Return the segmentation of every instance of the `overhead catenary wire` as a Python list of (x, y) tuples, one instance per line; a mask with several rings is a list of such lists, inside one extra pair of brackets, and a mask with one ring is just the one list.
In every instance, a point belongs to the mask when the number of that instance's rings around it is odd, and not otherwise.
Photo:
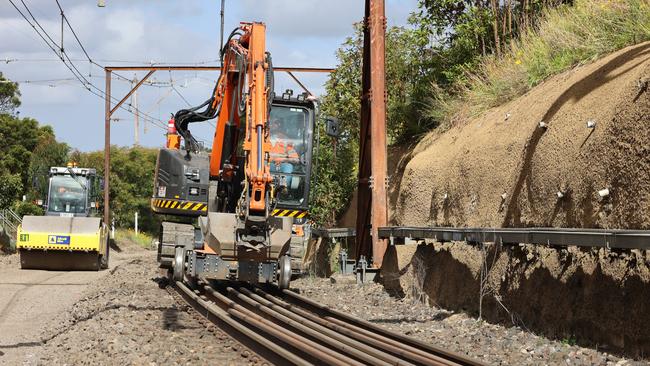
[[(55, 0), (60, 11), (62, 17), (65, 21), (90, 64), (94, 65), (103, 69), (103, 66), (93, 61), (83, 44), (77, 35), (74, 29), (65, 15), (65, 13), (58, 0)], [(61, 46), (61, 53), (68, 61), (74, 70), (73, 75), (75, 71), (83, 84), (89, 88), (93, 88), (100, 94), (105, 95), (104, 91), (97, 87), (84, 76), (79, 70)], [(166, 128), (164, 123), (158, 119), (158, 123), (156, 123), (156, 118), (138, 111), (134, 112), (129, 109), (124, 109), (137, 116), (143, 115), (143, 120), (150, 120), (153, 124), (162, 129)], [(117, 73), (113, 73), (124, 80), (130, 81), (129, 79)], [(21, 1), (31, 15), (31, 13), (27, 7), (23, 0)], [(111, 97), (111, 100), (117, 101), (117, 98)], [(45, 31), (41, 26), (40, 28), (45, 32)], [(49, 40), (53, 38), (48, 36)], [(132, 107), (130, 103), (127, 106)], [(36, 21), (35, 19), (32, 14), (32, 18)]]
[[(96, 86), (83, 75), (62, 48), (60, 50), (60, 54), (56, 49), (56, 43), (40, 24), (35, 17), (25, 2), (21, 0), (21, 2), (34, 22), (33, 24), (22, 10), (15, 4), (13, 0), (8, 0), (11, 4), (22, 17), (32, 28), (43, 41), (46, 45), (60, 60), (73, 75), (82, 85), (87, 90), (93, 94), (103, 99), (106, 97), (105, 92)], [(162, 129), (166, 129), (164, 122), (151, 116), (142, 114), (142, 119), (147, 120), (157, 127)], [(133, 114), (137, 113), (132, 111), (129, 103), (129, 108), (122, 106), (119, 108)], [(116, 101), (116, 98), (111, 97), (111, 100)], [(92, 62), (92, 58), (88, 57), (89, 61)], [(97, 65), (101, 67), (98, 63)]]
[[(214, 66), (216, 67), (220, 65), (219, 59), (198, 61), (190, 62), (192, 61), (172, 61), (158, 62), (154, 60), (147, 61), (137, 60), (128, 60), (106, 59), (93, 59), (93, 61), (107, 63), (122, 63), (134, 65), (159, 66), (172, 65), (179, 65), (177, 64), (196, 66)], [(7, 63), (16, 62), (59, 62), (59, 59), (49, 58), (12, 58), (6, 57), (1, 60)], [(87, 61), (87, 58), (73, 58), (72, 61), (77, 62)]]
[[(55, 0), (62, 18), (62, 28), (64, 23), (68, 26), (86, 59), (77, 59), (71, 58), (69, 54), (64, 51), (63, 44), (59, 46), (44, 28), (40, 24), (24, 0), (20, 1), (34, 22), (33, 24), (27, 17), (16, 5), (12, 0), (9, 0), (13, 7), (20, 13), (23, 18), (57, 57), (57, 59), (49, 59), (45, 58), (35, 59), (25, 59), (4, 57), (5, 63), (16, 62), (62, 62), (82, 87), (91, 93), (103, 99), (107, 98), (105, 92), (90, 81), (89, 78), (100, 77), (92, 75), (91, 69), (86, 76), (77, 66), (74, 62), (85, 61), (89, 62), (90, 67), (94, 66), (104, 70), (104, 67), (92, 59), (86, 48), (66, 15), (59, 1)], [(141, 117), (143, 121), (147, 121), (158, 128), (165, 129), (166, 125), (163, 121), (139, 110), (133, 111), (131, 103), (127, 102), (120, 106), (120, 109)], [(175, 85), (176, 81), (170, 78), (169, 84), (157, 81), (149, 81), (143, 85), (158, 87), (170, 87), (185, 103), (190, 104), (187, 100)], [(131, 83), (131, 79), (117, 73), (113, 70), (112, 75), (115, 75), (117, 80), (125, 82)], [(190, 63), (184, 62), (185, 64), (204, 65), (221, 61), (220, 60), (209, 60)], [(179, 62), (157, 62), (153, 61), (143, 63), (151, 65), (177, 64)], [(133, 61), (121, 60), (101, 60), (103, 61), (133, 63)], [(111, 96), (111, 101), (118, 102), (117, 98)], [(208, 122), (214, 128), (216, 126), (208, 120)], [(60, 83), (67, 80), (57, 80), (56, 82)], [(49, 84), (50, 87), (55, 87), (55, 84)], [(196, 76), (194, 79), (200, 79)]]

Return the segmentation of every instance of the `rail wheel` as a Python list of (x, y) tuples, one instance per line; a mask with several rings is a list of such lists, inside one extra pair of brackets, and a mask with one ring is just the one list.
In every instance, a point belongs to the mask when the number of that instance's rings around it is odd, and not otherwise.
[(173, 265), (173, 272), (172, 277), (174, 281), (183, 281), (184, 277), (185, 257), (185, 248), (181, 247), (176, 247)]
[(290, 282), (292, 273), (291, 266), (291, 259), (289, 255), (285, 255), (279, 258), (278, 275), (278, 284), (279, 288), (284, 289), (288, 289)]

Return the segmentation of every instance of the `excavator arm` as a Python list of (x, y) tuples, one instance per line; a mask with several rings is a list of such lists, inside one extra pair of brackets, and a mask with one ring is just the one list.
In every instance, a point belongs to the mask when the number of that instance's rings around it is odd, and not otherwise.
[[(195, 108), (180, 110), (175, 115), (176, 128), (186, 142), (187, 157), (198, 150), (198, 144), (187, 127), (190, 123), (207, 120), (217, 117), (217, 123), (212, 144), (210, 159), (210, 176), (212, 180), (237, 184), (237, 171), (242, 163), (244, 175), (242, 195), (237, 204), (237, 210), (246, 221), (251, 216), (264, 218), (268, 216), (272, 187), (272, 178), (269, 168), (269, 153), (271, 149), (268, 121), (273, 89), (273, 72), (270, 54), (265, 50), (265, 25), (261, 23), (242, 23), (230, 35), (222, 51), (222, 71), (210, 99)], [(239, 161), (241, 152), (243, 152), (243, 161)]]
[[(180, 281), (187, 277), (220, 280), (234, 280), (252, 283), (276, 283), (282, 288), (287, 288), (291, 277), (291, 260), (293, 216), (273, 215), (278, 210), (271, 167), (271, 131), (278, 147), (279, 117), (275, 116), (276, 127), (272, 128), (269, 122), (273, 97), (273, 69), (270, 55), (265, 48), (265, 25), (261, 23), (241, 23), (230, 35), (221, 52), (222, 70), (210, 98), (197, 107), (178, 111), (174, 117), (174, 128), (184, 139), (186, 153), (168, 149), (161, 150), (157, 171), (154, 205), (162, 214), (167, 210), (189, 216), (184, 210), (194, 207), (204, 209), (203, 202), (193, 203), (200, 198), (205, 200), (207, 191), (207, 212), (197, 215), (199, 231), (193, 226), (171, 222), (163, 224), (159, 250), (161, 266), (171, 269), (174, 279)], [(282, 101), (286, 104), (279, 109), (286, 120), (288, 132), (293, 132), (280, 145), (287, 146), (301, 135), (303, 142), (311, 133), (311, 114), (296, 100)], [(273, 172), (277, 178), (293, 182), (293, 191), (308, 190), (309, 166), (283, 158), (284, 170), (278, 172), (278, 158), (275, 150)], [(188, 128), (191, 123), (213, 119), (217, 120), (208, 161)], [(301, 146), (303, 155), (310, 156), (310, 150), (304, 142)], [(176, 192), (186, 192), (184, 198), (177, 196)]]

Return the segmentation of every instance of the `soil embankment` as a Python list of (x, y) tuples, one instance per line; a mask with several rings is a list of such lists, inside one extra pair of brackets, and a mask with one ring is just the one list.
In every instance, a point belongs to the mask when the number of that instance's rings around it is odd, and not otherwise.
[[(535, 226), (650, 229), (650, 43), (645, 42), (619, 51), (587, 65), (580, 66), (548, 80), (523, 96), (444, 133), (433, 133), (418, 144), (404, 172), (393, 218), (397, 224), (410, 226), (507, 227)], [(572, 340), (641, 357), (650, 353), (650, 308), (650, 254), (643, 251), (614, 252), (605, 250), (561, 249), (525, 246), (482, 249), (464, 244), (423, 244), (415, 250), (400, 249), (394, 254), (394, 269), (400, 269), (401, 278), (390, 282), (406, 292), (415, 292), (446, 308), (478, 314), (491, 321), (510, 323), (560, 339)], [(610, 195), (598, 195), (606, 188)]]
[[(591, 64), (579, 67), (550, 79), (520, 98), (487, 112), (478, 118), (441, 134), (432, 134), (421, 142), (405, 170), (396, 209), (396, 222), (403, 225), (436, 226), (526, 226), (650, 228), (650, 92), (648, 86), (650, 75), (650, 41), (624, 49)], [(597, 191), (609, 188), (610, 195), (602, 199)], [(588, 121), (596, 124), (594, 128), (587, 128)], [(540, 127), (540, 121), (548, 127)]]

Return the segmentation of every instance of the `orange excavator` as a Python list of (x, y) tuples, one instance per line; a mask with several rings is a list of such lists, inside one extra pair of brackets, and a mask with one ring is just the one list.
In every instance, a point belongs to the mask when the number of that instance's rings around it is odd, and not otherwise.
[[(168, 147), (159, 151), (151, 209), (156, 213), (174, 217), (198, 218), (198, 225), (180, 220), (165, 221), (162, 226), (158, 258), (163, 268), (168, 268), (175, 280), (190, 282), (197, 279), (239, 281), (254, 283), (274, 283), (287, 289), (291, 276), (291, 243), (295, 233), (295, 222), (305, 216), (308, 203), (316, 103), (305, 94), (294, 97), (289, 90), (278, 99), (274, 94), (272, 58), (265, 48), (265, 25), (261, 23), (242, 23), (230, 35), (222, 51), (222, 71), (210, 98), (198, 107), (178, 111), (174, 116), (168, 138)], [(217, 122), (211, 149), (204, 150), (188, 129), (191, 123), (205, 121), (217, 117)], [(184, 151), (179, 150), (179, 139), (174, 136), (176, 130), (184, 142)]]

